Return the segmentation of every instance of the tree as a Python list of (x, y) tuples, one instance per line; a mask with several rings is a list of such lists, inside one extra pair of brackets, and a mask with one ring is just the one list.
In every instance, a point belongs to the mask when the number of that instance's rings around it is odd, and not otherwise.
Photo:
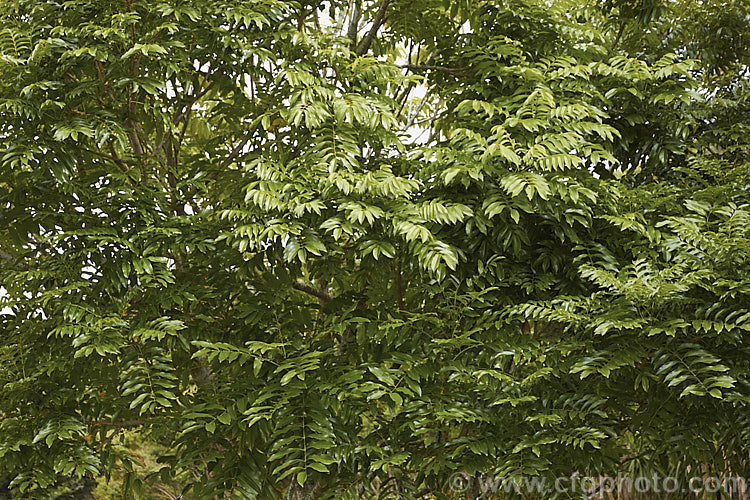
[[(694, 37), (687, 27), (714, 4), (541, 2), (537, 0), (325, 2), (237, 1), (15, 1), (2, 13), (0, 91), (0, 283), (4, 284), (0, 380), (0, 468), (15, 477), (10, 486), (22, 497), (46, 497), (62, 477), (110, 477), (114, 470), (126, 470), (122, 491), (140, 497), (153, 481), (177, 482), (198, 499), (227, 494), (240, 498), (460, 497), (451, 474), (475, 477), (470, 494), (482, 494), (480, 476), (506, 477), (616, 474), (623, 470), (738, 473), (746, 468), (747, 344), (747, 245), (745, 89), (739, 75), (747, 69), (742, 10), (729, 10), (736, 36)], [(125, 428), (167, 447), (158, 476), (143, 478), (131, 453), (117, 443)], [(703, 58), (715, 40), (730, 40), (735, 51)], [(723, 99), (700, 102), (717, 91)]]

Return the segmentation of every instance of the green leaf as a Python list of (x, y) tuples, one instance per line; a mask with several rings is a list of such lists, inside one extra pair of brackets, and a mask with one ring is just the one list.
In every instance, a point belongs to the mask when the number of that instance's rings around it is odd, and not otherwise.
[(305, 470), (301, 470), (303, 471), (298, 472), (296, 476), (296, 480), (300, 487), (304, 487), (305, 484), (307, 480), (307, 471)]

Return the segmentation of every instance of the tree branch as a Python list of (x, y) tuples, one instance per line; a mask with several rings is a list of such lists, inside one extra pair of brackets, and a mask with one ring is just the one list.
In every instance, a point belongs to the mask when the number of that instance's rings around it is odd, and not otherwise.
[(107, 144), (110, 150), (114, 154), (108, 155), (99, 151), (94, 151), (81, 146), (81, 150), (92, 154), (103, 159), (109, 160), (115, 163), (123, 172), (127, 172), (127, 167), (120, 158), (116, 156), (115, 152), (111, 144)]
[[(182, 144), (192, 111), (194, 105), (213, 88), (215, 82), (210, 82), (205, 88), (199, 87), (195, 95), (191, 96), (191, 99), (176, 110), (172, 121), (175, 126), (182, 120), (181, 129), (177, 136), (177, 140), (178, 146)], [(159, 151), (163, 148), (165, 144), (173, 134), (171, 129), (166, 131), (158, 145), (152, 148), (151, 155), (144, 161), (147, 165), (153, 159), (160, 155)], [(170, 157), (165, 159), (166, 163), (175, 167), (177, 159), (176, 151), (174, 155), (167, 155)], [(204, 78), (208, 79), (209, 75)]]
[[(129, 141), (136, 155), (141, 156), (145, 153), (144, 152), (140, 139), (137, 132), (137, 126), (135, 120), (131, 116), (126, 122), (126, 133), (129, 139)], [(141, 165), (145, 166), (144, 164)]]
[(230, 164), (235, 159), (236, 159), (250, 140), (250, 138), (245, 138), (238, 143), (233, 149), (218, 169), (222, 169)]
[(300, 281), (296, 281), (291, 284), (293, 288), (316, 297), (323, 303), (330, 301), (333, 298), (323, 290), (313, 287), (304, 283)]
[(451, 74), (458, 74), (468, 70), (471, 66), (466, 66), (458, 68), (446, 67), (442, 66), (426, 65), (420, 65), (408, 64), (401, 67), (406, 68), (412, 70), (422, 71), (426, 71), (430, 70), (443, 72)]
[(115, 427), (119, 428), (126, 427), (130, 427), (141, 426), (146, 422), (143, 420), (127, 420), (125, 421), (112, 422), (106, 421), (86, 421), (85, 424), (94, 427)]
[[(405, 106), (408, 97), (412, 89), (415, 87), (416, 83), (413, 80), (404, 90), (401, 94), (397, 93), (395, 98), (396, 102), (400, 105), (397, 117), (399, 117)], [(430, 63), (440, 52), (440, 50), (435, 50), (427, 56), (425, 63)], [(420, 56), (422, 48), (421, 43), (417, 50), (416, 59), (417, 63), (420, 59)], [(411, 65), (411, 55), (408, 60)]]
[(405, 127), (407, 129), (408, 129), (413, 126), (415, 122), (419, 116), (420, 111), (421, 112), (427, 101), (427, 96), (426, 96), (424, 97), (423, 97), (419, 105), (413, 115), (408, 121)]
[(612, 53), (618, 44), (624, 32), (624, 30), (626, 26), (626, 21), (623, 19), (620, 25), (619, 30), (616, 36), (616, 37), (608, 51), (608, 55)]
[(384, 22), (387, 8), (391, 0), (383, 0), (375, 16), (371, 29), (362, 40), (356, 51), (356, 56), (363, 56), (369, 49), (377, 33), (377, 32)]
[(100, 61), (95, 61), (95, 65), (99, 78), (103, 85), (107, 94), (111, 101), (116, 103), (117, 100), (109, 86), (106, 79), (106, 75), (103, 66)]
[(396, 281), (397, 303), (397, 307), (399, 311), (403, 311), (404, 307), (403, 292), (402, 273), (403, 275), (401, 252), (399, 247), (399, 249), (397, 257), (398, 261), (396, 271)]
[(355, 50), (357, 45), (357, 37), (359, 26), (361, 10), (360, 8), (361, 0), (355, 0), (350, 18), (350, 22), (348, 28), (347, 36), (351, 41), (351, 46), (352, 50)]
[(10, 254), (1, 249), (0, 250), (0, 258), (4, 260), (9, 263), (19, 271), (24, 271), (29, 269), (29, 266), (15, 258)]

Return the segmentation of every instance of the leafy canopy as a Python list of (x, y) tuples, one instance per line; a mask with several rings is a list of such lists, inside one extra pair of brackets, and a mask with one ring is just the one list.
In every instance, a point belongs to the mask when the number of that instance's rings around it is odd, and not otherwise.
[[(747, 475), (750, 296), (748, 178), (748, 8), (719, 2), (482, 0), (280, 1), (5, 1), (0, 19), (0, 347), (0, 467), (19, 496), (46, 498), (66, 477), (106, 477), (124, 470), (123, 495), (148, 496), (154, 484), (174, 484), (194, 498), (294, 498), (459, 497), (450, 474), (505, 476), (668, 472), (690, 478), (690, 470)], [(167, 447), (159, 473), (146, 477), (120, 438), (126, 428)]]

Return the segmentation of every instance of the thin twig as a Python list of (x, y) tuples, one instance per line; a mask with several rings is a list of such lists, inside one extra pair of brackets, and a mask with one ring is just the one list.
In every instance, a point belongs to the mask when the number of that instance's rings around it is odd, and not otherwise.
[(427, 101), (427, 96), (426, 96), (422, 98), (420, 103), (413, 115), (409, 120), (407, 123), (405, 128), (408, 129), (413, 126), (420, 113), (425, 105)]
[(125, 165), (120, 158), (116, 156), (112, 147), (110, 143), (108, 146), (111, 149), (112, 155), (108, 155), (99, 151), (95, 151), (82, 147), (80, 148), (81, 150), (95, 155), (101, 158), (109, 160), (115, 163), (124, 173), (128, 170)]
[(119, 428), (141, 426), (146, 422), (143, 420), (127, 420), (125, 421), (118, 421), (114, 422), (106, 421), (86, 421), (85, 424), (94, 427), (117, 427)]

